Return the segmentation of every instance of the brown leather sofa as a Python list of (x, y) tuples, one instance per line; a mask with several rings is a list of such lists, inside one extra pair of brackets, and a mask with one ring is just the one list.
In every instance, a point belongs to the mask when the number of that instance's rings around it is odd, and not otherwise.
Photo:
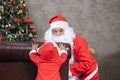
[[(37, 68), (34, 64), (34, 63), (30, 61), (29, 56), (29, 52), (31, 49), (32, 43), (26, 42), (0, 42), (0, 80), (35, 80), (35, 79), (37, 72)], [(60, 71), (61, 79), (64, 80), (68, 80), (68, 62), (70, 57), (71, 51), (70, 45), (69, 44), (65, 44), (66, 46), (66, 48), (69, 54), (67, 59), (65, 63), (61, 66)], [(39, 43), (40, 46), (44, 43), (40, 42)]]

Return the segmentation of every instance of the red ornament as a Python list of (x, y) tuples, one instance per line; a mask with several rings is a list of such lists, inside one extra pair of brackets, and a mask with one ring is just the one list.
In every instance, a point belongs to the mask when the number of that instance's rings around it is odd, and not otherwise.
[(14, 22), (16, 22), (20, 19), (16, 17), (14, 17), (13, 21), (14, 19)]
[(24, 8), (24, 6), (21, 2), (19, 5), (19, 8)]
[(33, 44), (34, 40), (35, 39), (31, 39), (30, 43), (31, 41)]
[(23, 19), (25, 23), (29, 23), (30, 22), (30, 18), (28, 17), (26, 17)]
[(23, 10), (21, 10), (23, 9), (19, 10), (19, 14), (23, 14)]
[(12, 7), (12, 2), (10, 2), (12, 1), (8, 2), (8, 7)]
[(3, 37), (2, 34), (0, 34), (0, 41)]
[(8, 24), (8, 28), (11, 28), (13, 26), (10, 24)]
[(30, 25), (29, 27), (30, 29), (34, 29), (36, 27), (34, 25)]

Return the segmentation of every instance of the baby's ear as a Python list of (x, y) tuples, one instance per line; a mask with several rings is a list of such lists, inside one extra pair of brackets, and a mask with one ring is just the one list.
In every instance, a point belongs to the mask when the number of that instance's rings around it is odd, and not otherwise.
[(95, 54), (95, 50), (93, 48), (89, 47), (89, 51), (91, 54)]

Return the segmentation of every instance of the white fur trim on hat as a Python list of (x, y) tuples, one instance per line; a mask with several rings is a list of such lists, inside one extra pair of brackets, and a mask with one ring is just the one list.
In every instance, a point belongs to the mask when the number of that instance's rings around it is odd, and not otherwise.
[(53, 29), (59, 27), (65, 29), (65, 27), (69, 27), (68, 23), (65, 21), (54, 21), (56, 22), (52, 22), (50, 25), (51, 29)]

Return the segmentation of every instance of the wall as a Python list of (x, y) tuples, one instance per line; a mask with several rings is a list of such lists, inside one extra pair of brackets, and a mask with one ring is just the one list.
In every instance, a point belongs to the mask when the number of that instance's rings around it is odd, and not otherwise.
[[(120, 28), (120, 15), (119, 17), (120, 9), (120, 0), (26, 0), (26, 1), (32, 21), (35, 23), (36, 29), (35, 29), (38, 33), (38, 38), (35, 40), (38, 41), (42, 39), (43, 39), (44, 33), (49, 27), (48, 21), (50, 17), (57, 13), (59, 13), (66, 17), (67, 18), (69, 23), (70, 23), (70, 26), (74, 28), (75, 32), (84, 37), (88, 42), (89, 46), (94, 48), (96, 51), (95, 57), (96, 57), (98, 62), (100, 66), (100, 70), (101, 80), (106, 80), (109, 75), (109, 73), (105, 73), (104, 70), (107, 68), (103, 67), (108, 65), (104, 64), (104, 61), (102, 62), (108, 55), (120, 53), (120, 49), (119, 51), (120, 45), (120, 32), (119, 34)], [(116, 80), (118, 79), (113, 79)], [(113, 80), (112, 78), (111, 80)]]

